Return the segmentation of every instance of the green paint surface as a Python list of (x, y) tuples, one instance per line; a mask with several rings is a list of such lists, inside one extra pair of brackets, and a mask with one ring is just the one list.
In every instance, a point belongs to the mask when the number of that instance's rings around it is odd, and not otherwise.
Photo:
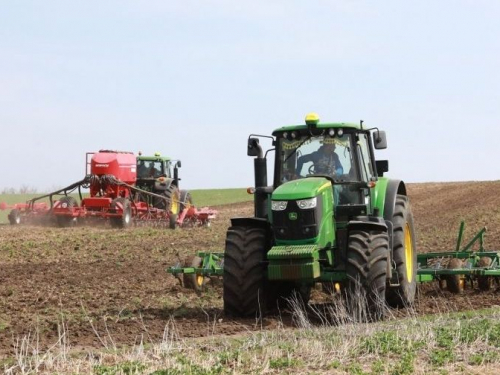
[(272, 200), (290, 200), (305, 199), (312, 198), (318, 195), (322, 189), (326, 189), (330, 183), (327, 179), (320, 177), (309, 177), (311, 178), (299, 179), (287, 182), (281, 185), (273, 192), (272, 196)]
[(379, 210), (380, 216), (383, 216), (384, 210), (387, 187), (389, 179), (385, 177), (379, 177), (375, 187), (371, 189), (371, 196), (374, 208), (378, 208)]
[[(360, 125), (359, 124), (351, 123), (318, 123), (315, 127), (320, 129), (329, 128), (343, 128), (360, 129)], [(278, 132), (307, 129), (307, 127), (304, 123), (300, 125), (290, 125), (286, 126), (276, 129), (273, 133), (273, 135)]]

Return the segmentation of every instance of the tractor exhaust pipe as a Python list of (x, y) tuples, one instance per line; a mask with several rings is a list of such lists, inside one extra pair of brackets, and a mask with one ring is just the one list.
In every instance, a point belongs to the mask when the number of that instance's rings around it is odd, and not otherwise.
[(182, 167), (181, 166), (181, 162), (182, 161), (178, 160), (175, 165), (174, 167), (173, 174), (174, 179), (173, 183), (179, 188), (179, 182), (180, 180), (178, 172), (178, 168)]
[(248, 148), (247, 152), (248, 156), (255, 156), (254, 163), (255, 196), (254, 197), (254, 216), (260, 218), (265, 218), (267, 215), (267, 194), (263, 190), (263, 188), (267, 187), (267, 159), (264, 157), (262, 147), (261, 147), (257, 138), (248, 138)]
[(254, 158), (255, 184), (255, 194), (254, 205), (255, 217), (261, 218), (265, 218), (267, 215), (267, 193), (261, 189), (267, 186), (267, 158)]

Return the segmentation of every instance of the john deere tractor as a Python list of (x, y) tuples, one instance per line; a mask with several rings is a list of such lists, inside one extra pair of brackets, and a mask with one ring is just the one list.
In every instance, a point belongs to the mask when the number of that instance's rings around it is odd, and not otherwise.
[(364, 127), (362, 123), (321, 123), (317, 114), (308, 114), (303, 125), (286, 126), (274, 131), (272, 141), (275, 148), (274, 180), (271, 186), (267, 182), (267, 163), (258, 136), (251, 135), (248, 140), (248, 155), (254, 157), (255, 180), (254, 199), (254, 217), (232, 219), (227, 233), (224, 257), (223, 297), (225, 314), (236, 316), (251, 316), (274, 308), (283, 300), (294, 294), (307, 303), (313, 284), (322, 283), (326, 291), (341, 291), (349, 300), (361, 303), (371, 316), (381, 316), (384, 305), (408, 305), (414, 302), (416, 287), (416, 254), (412, 212), (404, 181), (382, 177), (388, 170), (388, 160), (375, 160), (374, 149), (385, 149), (387, 145), (385, 132)]
[(178, 170), (181, 166), (181, 160), (174, 162), (171, 158), (163, 156), (156, 152), (153, 156), (143, 156), (140, 152), (137, 158), (137, 175), (136, 186), (140, 189), (157, 194), (166, 198), (157, 197), (144, 195), (141, 200), (153, 200), (149, 203), (154, 207), (172, 212), (171, 220), (173, 226), (178, 214), (187, 206), (192, 204), (192, 199), (190, 193), (185, 190), (179, 190), (179, 181)]

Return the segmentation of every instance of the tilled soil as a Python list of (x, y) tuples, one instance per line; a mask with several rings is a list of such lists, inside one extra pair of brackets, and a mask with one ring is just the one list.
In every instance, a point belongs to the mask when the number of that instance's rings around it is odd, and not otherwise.
[[(213, 279), (201, 295), (181, 286), (178, 279), (166, 273), (166, 268), (179, 262), (198, 251), (223, 251), (225, 235), (231, 217), (252, 215), (253, 207), (252, 202), (218, 207), (219, 215), (210, 227), (171, 230), (158, 228), (135, 228), (124, 231), (107, 227), (93, 227), (59, 228), (36, 226), (0, 226), (0, 357), (12, 356), (25, 342), (42, 350), (63, 340), (74, 348), (84, 349), (117, 347), (145, 342), (159, 343), (165, 335), (176, 337), (197, 337), (235, 334), (281, 326), (294, 328), (292, 316), (285, 311), (278, 317), (266, 317), (261, 321), (254, 319), (227, 319), (222, 312), (222, 290), (220, 280)], [(415, 218), (418, 252), (451, 250), (455, 248), (458, 229), (461, 219), (467, 222), (465, 242), (484, 226), (488, 225), (485, 248), (500, 251), (500, 182), (466, 182), (456, 183), (409, 184), (408, 188)], [(462, 311), (500, 305), (500, 292), (498, 288), (488, 292), (482, 292), (471, 286), (461, 296), (440, 290), (434, 282), (419, 286), (418, 300), (414, 310), (394, 310), (390, 313), (397, 317), (452, 311)], [(320, 309), (328, 304), (328, 296), (315, 289), (311, 304)]]

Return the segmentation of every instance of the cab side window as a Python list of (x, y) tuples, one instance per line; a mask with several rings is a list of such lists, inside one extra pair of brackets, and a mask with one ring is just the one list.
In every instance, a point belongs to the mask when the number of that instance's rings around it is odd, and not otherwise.
[(171, 178), (172, 177), (171, 170), (171, 162), (166, 162), (165, 165), (165, 169), (164, 173), (166, 174), (167, 178)]
[(358, 134), (358, 148), (361, 165), (361, 176), (364, 181), (369, 181), (375, 176), (374, 172), (370, 157), (369, 148), (369, 142), (367, 134)]

